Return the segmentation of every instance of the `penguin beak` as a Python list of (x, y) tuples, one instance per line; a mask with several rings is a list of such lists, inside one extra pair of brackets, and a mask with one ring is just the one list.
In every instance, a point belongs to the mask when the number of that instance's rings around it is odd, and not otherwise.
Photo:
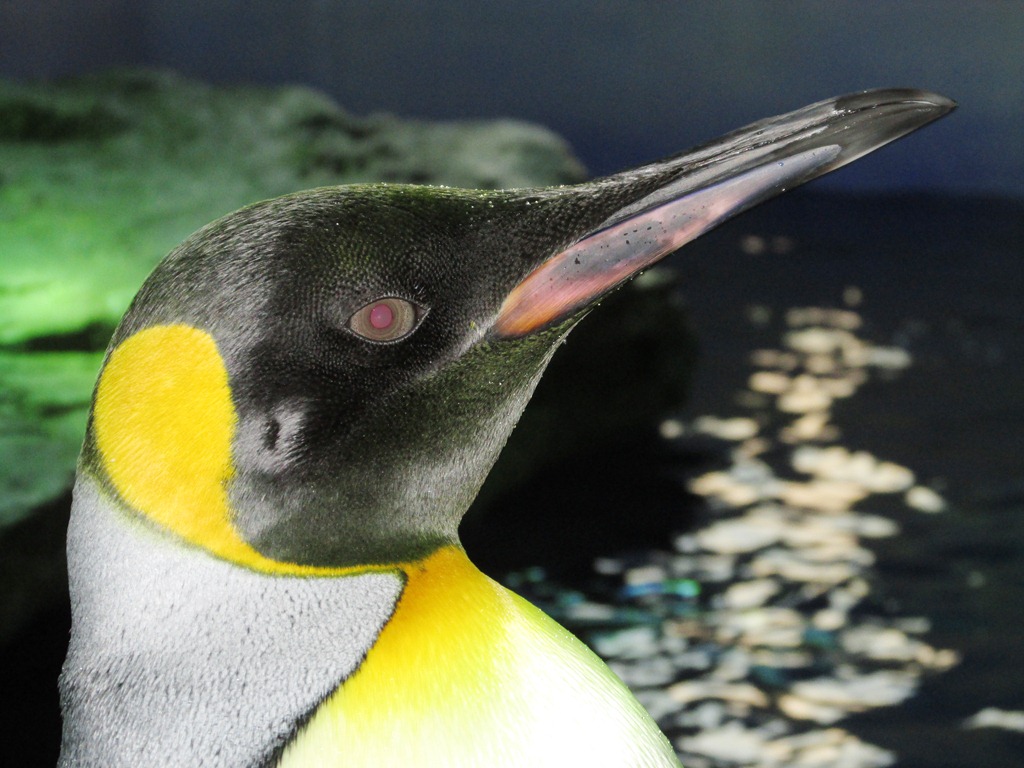
[[(599, 226), (535, 268), (507, 295), (491, 331), (496, 338), (516, 338), (549, 328), (593, 305), (609, 292), (674, 251), (733, 216), (783, 192), (840, 167), (950, 112), (956, 103), (940, 95), (914, 90), (877, 90), (836, 98), (781, 116), (764, 120), (670, 159), (574, 188), (588, 196), (606, 196), (628, 201)], [(642, 189), (637, 199), (629, 200), (629, 189)], [(650, 178), (660, 176), (663, 182), (651, 189)]]

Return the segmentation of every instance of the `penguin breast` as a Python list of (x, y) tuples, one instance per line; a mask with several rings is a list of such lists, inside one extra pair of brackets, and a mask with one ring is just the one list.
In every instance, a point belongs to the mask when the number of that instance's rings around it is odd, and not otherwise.
[(458, 547), (445, 547), (419, 563), (405, 567), (407, 583), (394, 614), (357, 670), (317, 710), (281, 756), (281, 768), (305, 766), (556, 766), (679, 766), (670, 744), (630, 692), (588, 648), (538, 609), (479, 572)]

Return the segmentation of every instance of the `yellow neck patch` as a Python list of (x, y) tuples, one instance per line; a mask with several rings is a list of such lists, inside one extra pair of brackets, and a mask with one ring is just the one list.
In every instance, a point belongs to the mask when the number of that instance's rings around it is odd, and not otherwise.
[(370, 766), (385, 765), (391, 757), (401, 755), (411, 739), (414, 744), (422, 735), (411, 731), (412, 724), (426, 724), (426, 729), (438, 734), (445, 733), (444, 722), (455, 720), (467, 729), (486, 728), (492, 706), (492, 684), (503, 643), (504, 626), (491, 620), (490, 610), (495, 597), (509, 599), (495, 591), (496, 586), (476, 570), (459, 549), (443, 548), (420, 564), (406, 567), (407, 582), (394, 616), (388, 621), (360, 668), (319, 709), (307, 727), (286, 752), (280, 765), (333, 765)]
[(316, 567), (278, 561), (262, 555), (243, 539), (233, 524), (227, 491), (233, 475), (232, 447), (237, 421), (226, 368), (212, 336), (186, 324), (148, 327), (125, 340), (111, 353), (99, 379), (93, 410), (93, 433), (104, 472), (124, 502), (163, 529), (224, 559), (258, 571), (282, 575), (343, 575), (370, 570), (394, 570), (394, 566), (347, 568)]
[(574, 765), (627, 767), (679, 766), (670, 745), (626, 688), (588, 648), (531, 604), (499, 585), (477, 570), (459, 547), (444, 547), (421, 562), (403, 566), (408, 581), (394, 613), (359, 668), (321, 705), (284, 751), (278, 768), (387, 768), (392, 766), (509, 768)]

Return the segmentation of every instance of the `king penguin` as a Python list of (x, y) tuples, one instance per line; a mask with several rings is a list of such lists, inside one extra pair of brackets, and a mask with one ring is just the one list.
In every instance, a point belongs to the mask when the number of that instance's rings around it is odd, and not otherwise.
[(67, 542), (73, 625), (60, 685), (64, 721), (60, 766), (511, 767), (577, 766), (617, 768), (679, 766), (673, 747), (629, 691), (591, 651), (539, 610), (476, 570), (459, 543), (458, 526), (558, 345), (600, 298), (669, 253), (734, 214), (912, 131), (951, 110), (953, 102), (922, 91), (886, 90), (844, 96), (757, 123), (673, 158), (581, 185), (527, 190), (479, 191), (397, 185), (362, 185), (317, 189), (255, 204), (204, 227), (167, 256), (142, 286), (111, 340), (97, 383), (77, 475)]

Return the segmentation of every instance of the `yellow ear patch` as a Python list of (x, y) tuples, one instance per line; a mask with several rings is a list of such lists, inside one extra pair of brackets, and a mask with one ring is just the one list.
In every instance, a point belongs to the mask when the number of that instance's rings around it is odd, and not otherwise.
[(231, 400), (227, 374), (213, 339), (202, 331), (184, 325), (150, 327), (129, 338), (112, 352), (98, 384), (93, 416), (96, 441), (107, 475), (125, 502), (184, 539), (232, 560), (243, 554), (241, 543), (227, 518), (226, 486), (232, 475), (231, 442), (237, 418)]
[(126, 339), (111, 353), (98, 383), (93, 412), (94, 437), (104, 471), (123, 501), (165, 530), (222, 558), (259, 571), (285, 575), (341, 575), (358, 569), (317, 567), (277, 561), (262, 555), (242, 538), (233, 524), (227, 489), (233, 475), (232, 446), (237, 420), (225, 365), (212, 336), (186, 324), (149, 327)]

